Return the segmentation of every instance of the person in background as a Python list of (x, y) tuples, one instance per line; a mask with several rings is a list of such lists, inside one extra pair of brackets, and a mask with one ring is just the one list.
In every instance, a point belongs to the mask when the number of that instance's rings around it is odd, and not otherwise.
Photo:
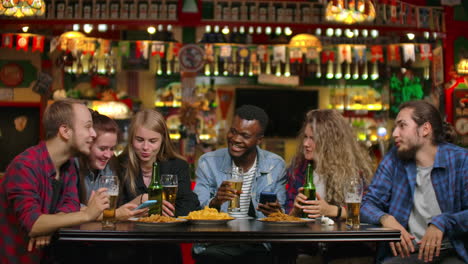
[(44, 252), (41, 248), (49, 243), (51, 234), (62, 227), (76, 225), (95, 220), (101, 215), (103, 210), (109, 206), (109, 197), (105, 194), (106, 189), (102, 188), (91, 194), (87, 208), (80, 211), (80, 206), (77, 189), (77, 174), (72, 157), (80, 153), (89, 154), (91, 145), (96, 135), (93, 126), (91, 115), (86, 106), (78, 101), (66, 100), (59, 100), (48, 106), (43, 117), (43, 124), (46, 135), (46, 139), (35, 146), (29, 148), (14, 158), (7, 168), (6, 172), (0, 183), (0, 229), (2, 233), (0, 240), (0, 263), (40, 263)]
[[(258, 107), (250, 105), (243, 105), (237, 109), (230, 128), (227, 133), (227, 139), (228, 147), (206, 153), (200, 157), (196, 171), (197, 183), (194, 190), (200, 201), (201, 206), (207, 206), (226, 212), (228, 208), (228, 202), (236, 196), (235, 191), (229, 184), (224, 183), (235, 167), (239, 167), (245, 172), (240, 199), (240, 212), (232, 215), (237, 218), (255, 217), (260, 218), (268, 215), (273, 212), (279, 211), (284, 204), (286, 196), (285, 184), (286, 184), (284, 160), (276, 154), (263, 150), (258, 146), (262, 141), (268, 121), (268, 117), (264, 110)], [(252, 263), (252, 261), (270, 263), (270, 254), (268, 249), (262, 244), (235, 245), (217, 244), (195, 245), (193, 251), (197, 263)], [(277, 203), (259, 204), (260, 195), (262, 191), (274, 192), (277, 196)]]
[[(176, 197), (175, 208), (169, 201), (163, 200), (163, 215), (172, 217), (188, 215), (190, 211), (199, 210), (199, 202), (197, 197), (192, 191), (188, 164), (181, 155), (176, 152), (169, 136), (169, 132), (164, 118), (158, 111), (147, 109), (135, 114), (132, 119), (129, 130), (129, 141), (124, 153), (121, 153), (123, 165), (125, 169), (124, 177), (123, 202), (129, 202), (139, 204), (148, 199), (147, 188), (151, 182), (152, 174), (152, 166), (154, 162), (159, 162), (160, 175), (165, 174), (176, 174), (178, 177), (178, 189)], [(140, 257), (145, 261), (153, 259), (158, 261), (158, 263), (182, 263), (180, 248), (178, 245), (162, 244), (161, 245), (148, 247), (141, 249)]]
[[(357, 175), (362, 179), (365, 185), (369, 184), (374, 172), (373, 163), (368, 152), (357, 140), (355, 134), (347, 121), (337, 110), (312, 110), (307, 113), (301, 130), (297, 139), (298, 145), (296, 154), (287, 170), (288, 183), (289, 187), (287, 193), (286, 211), (291, 215), (301, 217), (303, 212), (307, 213), (310, 218), (325, 216), (339, 220), (345, 220), (347, 215), (345, 206), (344, 187), (351, 177)], [(316, 165), (313, 177), (316, 188), (316, 200), (309, 200), (301, 192), (305, 183), (307, 163), (312, 162)], [(347, 245), (339, 244), (342, 248), (338, 255), (334, 254), (331, 247), (338, 245), (329, 244), (329, 254), (323, 255), (326, 262), (339, 255), (344, 256), (344, 248)], [(359, 248), (353, 247), (353, 250), (347, 250), (348, 258), (352, 254), (356, 256), (360, 255), (365, 247)], [(314, 255), (318, 249), (312, 247), (304, 253)]]
[(401, 242), (383, 243), (379, 249), (378, 260), (387, 263), (423, 263), (427, 262), (448, 263), (468, 263), (467, 243), (468, 213), (468, 150), (445, 142), (445, 136), (443, 122), (439, 111), (432, 105), (425, 101), (412, 101), (402, 104), (395, 122), (395, 128), (392, 135), (396, 144), (381, 162), (367, 193), (364, 197), (361, 210), (361, 220), (373, 224), (380, 224), (384, 227), (401, 230)]
[[(101, 176), (118, 176), (120, 182), (123, 183), (121, 169), (117, 159), (114, 154), (114, 149), (118, 142), (118, 137), (119, 129), (117, 123), (112, 119), (107, 116), (100, 114), (96, 111), (91, 111), (93, 122), (93, 126), (96, 133), (96, 136), (91, 147), (89, 155), (81, 155), (76, 159), (79, 175), (78, 187), (80, 200), (82, 206), (87, 206), (92, 190), (95, 190), (98, 185)], [(149, 209), (133, 210), (138, 206), (133, 203), (126, 203), (116, 209), (116, 218), (119, 220), (125, 220), (131, 217), (136, 217), (141, 216), (146, 213)], [(118, 195), (122, 196), (122, 191)], [(121, 188), (122, 189), (122, 184), (120, 184)]]

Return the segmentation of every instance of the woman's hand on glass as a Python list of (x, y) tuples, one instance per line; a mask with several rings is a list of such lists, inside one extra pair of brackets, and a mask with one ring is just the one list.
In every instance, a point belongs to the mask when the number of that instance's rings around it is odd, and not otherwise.
[(163, 203), (162, 210), (163, 208), (162, 215), (170, 217), (174, 217), (175, 215), (175, 206), (173, 205), (168, 201), (167, 200), (163, 200)]

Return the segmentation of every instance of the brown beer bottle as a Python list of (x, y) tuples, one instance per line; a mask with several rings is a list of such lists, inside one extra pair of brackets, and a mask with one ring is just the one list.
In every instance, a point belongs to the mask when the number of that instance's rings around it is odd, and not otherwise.
[[(314, 170), (313, 161), (310, 161), (307, 166), (306, 175), (306, 181), (303, 187), (303, 193), (307, 198), (307, 200), (315, 200), (316, 198), (316, 188), (313, 181), (313, 174)], [(308, 214), (303, 212), (303, 217), (306, 218), (308, 217)]]
[(149, 208), (149, 215), (154, 215), (156, 214), (161, 215), (162, 213), (162, 203), (163, 201), (162, 196), (163, 192), (163, 188), (161, 184), (160, 179), (159, 164), (156, 162), (153, 163), (152, 172), (152, 178), (150, 183), (147, 189), (148, 189), (148, 200), (157, 200), (157, 203), (156, 203)]

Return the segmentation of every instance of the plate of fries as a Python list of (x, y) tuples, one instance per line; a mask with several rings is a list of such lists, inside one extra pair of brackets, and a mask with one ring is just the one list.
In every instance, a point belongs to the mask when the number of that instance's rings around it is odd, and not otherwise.
[(223, 212), (218, 212), (218, 210), (214, 208), (209, 208), (207, 205), (204, 209), (190, 212), (189, 215), (180, 217), (180, 218), (188, 220), (190, 223), (195, 224), (224, 224), (231, 220), (236, 219)]
[(166, 227), (178, 225), (187, 222), (187, 220), (178, 218), (171, 217), (160, 215), (150, 215), (152, 216), (137, 218), (129, 218), (128, 220), (135, 223), (137, 226), (154, 227)]
[(310, 222), (314, 222), (314, 219), (306, 218), (301, 218), (293, 216), (288, 215), (281, 212), (276, 212), (271, 214), (269, 215), (270, 216), (257, 220), (269, 225), (291, 226), (301, 225), (305, 225)]

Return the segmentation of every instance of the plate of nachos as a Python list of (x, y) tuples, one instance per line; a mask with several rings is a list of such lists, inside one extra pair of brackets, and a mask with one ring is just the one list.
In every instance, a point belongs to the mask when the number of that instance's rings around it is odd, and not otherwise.
[(288, 215), (281, 212), (276, 212), (271, 214), (267, 217), (259, 219), (257, 220), (259, 221), (269, 225), (291, 226), (304, 225), (305, 225), (310, 222), (314, 222), (314, 219), (306, 218), (301, 218), (293, 216)]
[(228, 214), (223, 212), (218, 212), (218, 210), (214, 208), (209, 208), (207, 205), (204, 209), (190, 212), (189, 215), (180, 217), (181, 219), (185, 219), (192, 224), (208, 225), (208, 224), (212, 225), (213, 224), (224, 224), (231, 220), (235, 219)]
[(178, 218), (171, 217), (160, 215), (150, 215), (152, 216), (137, 218), (129, 218), (128, 220), (135, 223), (137, 226), (152, 227), (164, 227), (175, 226), (187, 222), (187, 220)]

